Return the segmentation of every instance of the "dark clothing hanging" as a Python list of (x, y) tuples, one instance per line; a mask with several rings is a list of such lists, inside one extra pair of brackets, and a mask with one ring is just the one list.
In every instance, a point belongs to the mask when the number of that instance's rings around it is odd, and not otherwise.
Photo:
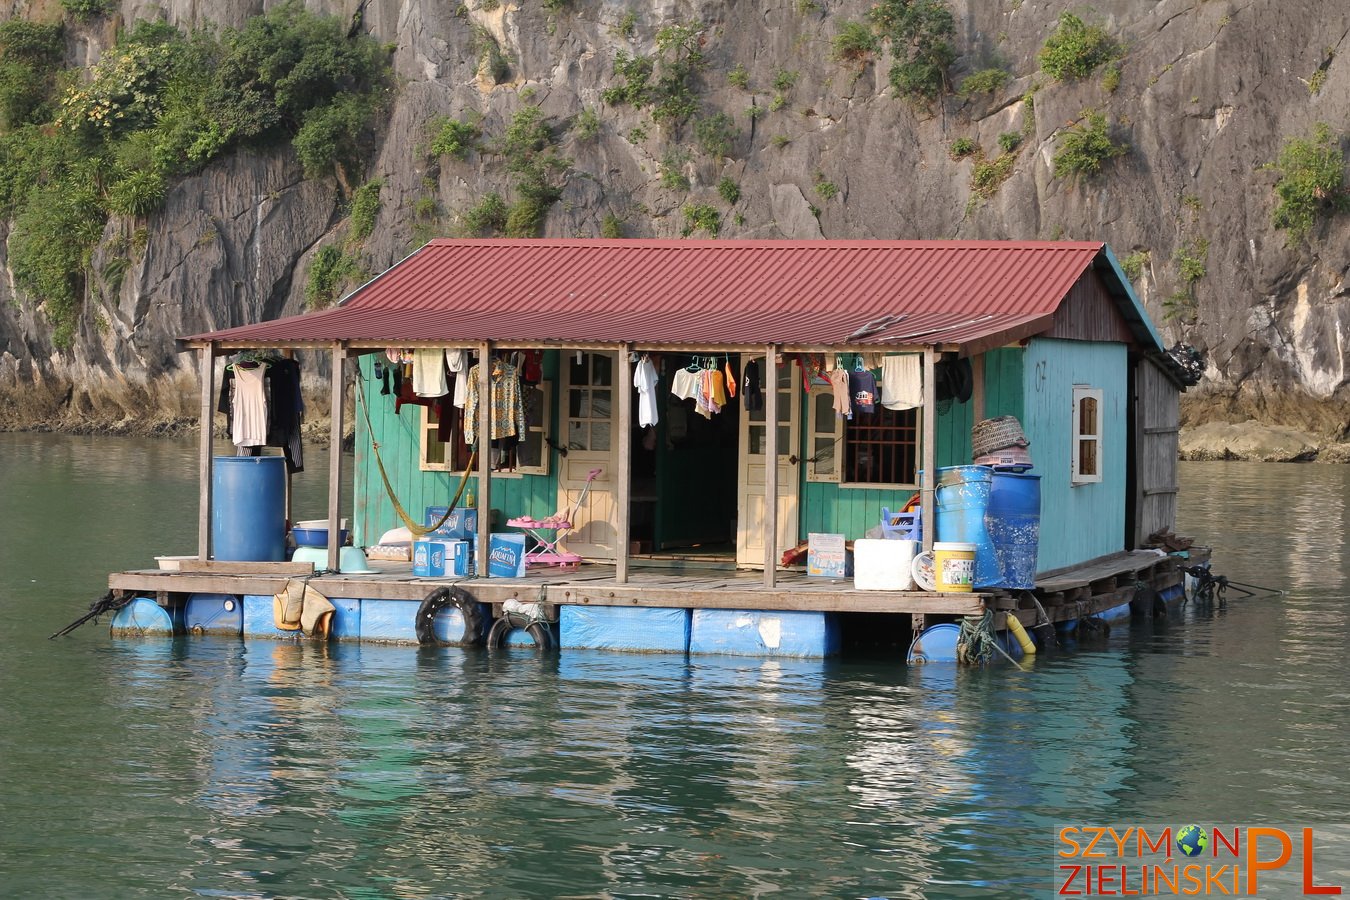
[(758, 411), (764, 409), (763, 387), (758, 363), (754, 360), (750, 360), (745, 364), (742, 375), (740, 387), (745, 407), (749, 411)]
[[(298, 361), (279, 357), (267, 357), (259, 359), (267, 365), (264, 380), (267, 396), (267, 429), (266, 446), (282, 448), (288, 470), (291, 474), (303, 472), (303, 447), (301, 433), (304, 409), (300, 389), (300, 369)], [(222, 380), (217, 407), (232, 423), (235, 380), (234, 370), (228, 365)], [(261, 447), (252, 447), (248, 453), (255, 456), (261, 455)]]

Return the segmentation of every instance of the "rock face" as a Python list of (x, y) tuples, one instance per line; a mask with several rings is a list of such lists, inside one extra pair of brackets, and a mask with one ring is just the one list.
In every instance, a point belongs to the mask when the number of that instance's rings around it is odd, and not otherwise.
[[(400, 83), (364, 179), (382, 178), (382, 212), (361, 253), (367, 270), (380, 272), (429, 235), (458, 233), (462, 214), (491, 192), (513, 197), (504, 160), (489, 149), (515, 111), (528, 103), (540, 105), (570, 162), (561, 200), (551, 207), (543, 230), (547, 236), (597, 236), (611, 215), (629, 237), (678, 237), (689, 228), (686, 206), (710, 204), (720, 212), (720, 237), (1090, 239), (1107, 241), (1120, 258), (1146, 250), (1135, 286), (1169, 342), (1185, 339), (1208, 353), (1207, 377), (1186, 399), (1186, 423), (1262, 421), (1343, 437), (1350, 408), (1350, 215), (1319, 221), (1306, 241), (1291, 245), (1272, 224), (1274, 163), (1284, 142), (1326, 121), (1336, 134), (1350, 122), (1350, 4), (1308, 0), (1201, 0), (1153, 3), (1102, 0), (1084, 18), (1104, 28), (1125, 47), (1118, 88), (1108, 93), (1100, 75), (1061, 84), (1039, 70), (1036, 56), (1066, 5), (1038, 0), (952, 0), (958, 30), (952, 82), (997, 62), (1011, 73), (997, 92), (921, 106), (894, 95), (887, 49), (862, 63), (832, 60), (831, 42), (843, 21), (861, 21), (871, 3), (855, 0), (736, 2), (574, 0), (551, 12), (536, 1), (451, 3), (408, 0), (365, 7), (363, 28), (390, 45)], [(53, 352), (42, 313), (14, 294), (13, 277), (0, 280), (0, 392), (25, 404), (0, 403), (15, 419), (131, 421), (153, 406), (166, 421), (193, 414), (192, 360), (175, 352), (174, 337), (300, 311), (312, 252), (345, 234), (346, 190), (334, 178), (306, 181), (289, 152), (233, 155), (175, 186), (164, 209), (147, 222), (145, 247), (119, 285), (93, 284), (75, 348)], [(604, 104), (601, 91), (616, 84), (615, 53), (652, 55), (662, 25), (700, 22), (707, 66), (696, 79), (699, 119), (723, 111), (735, 122), (728, 151), (717, 157), (700, 149), (693, 124), (657, 124), (648, 110)], [(1055, 177), (1052, 158), (1064, 130), (1088, 108), (1100, 110), (1129, 150), (1088, 181)], [(271, 3), (124, 0), (122, 20), (162, 15), (180, 26), (238, 25)], [(436, 115), (482, 116), (483, 146), (464, 160), (428, 157), (428, 122)], [(971, 189), (979, 156), (953, 160), (951, 141), (971, 137), (987, 161), (999, 156), (999, 134), (1025, 133), (1006, 180), (985, 199)], [(1209, 241), (1192, 303), (1171, 319), (1163, 300), (1183, 286), (1176, 254)], [(493, 78), (479, 65), (486, 35), (498, 44), (510, 73)], [(51, 19), (56, 3), (0, 3), (0, 13)], [(347, 20), (357, 0), (308, 3)], [(731, 205), (715, 189), (724, 176), (739, 184), (740, 198)], [(599, 118), (594, 135), (574, 128), (586, 109)], [(661, 173), (675, 169), (690, 183), (673, 189)], [(134, 225), (114, 219), (108, 242)], [(99, 31), (80, 44), (96, 57)], [(744, 88), (727, 77), (738, 65), (745, 71)]]

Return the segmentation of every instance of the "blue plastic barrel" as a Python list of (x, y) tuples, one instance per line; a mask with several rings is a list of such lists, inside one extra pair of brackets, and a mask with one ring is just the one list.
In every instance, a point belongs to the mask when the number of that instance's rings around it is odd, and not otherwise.
[(938, 662), (957, 662), (957, 646), (960, 634), (960, 626), (952, 623), (941, 623), (930, 627), (914, 638), (907, 655), (907, 663), (918, 664)]
[(992, 543), (1000, 571), (1000, 586), (1012, 589), (1031, 589), (1035, 587), (1039, 534), (1040, 508), (1040, 476), (999, 471), (994, 471), (985, 524)]
[(985, 523), (992, 486), (993, 470), (989, 467), (972, 465), (939, 468), (936, 493), (937, 509), (936, 523), (937, 541), (968, 543), (976, 546), (976, 564), (974, 586), (976, 590), (998, 586), (1001, 579), (1000, 568)]
[(279, 455), (253, 457), (218, 457), (214, 459), (211, 533), (215, 559), (243, 561), (285, 561), (285, 459)]

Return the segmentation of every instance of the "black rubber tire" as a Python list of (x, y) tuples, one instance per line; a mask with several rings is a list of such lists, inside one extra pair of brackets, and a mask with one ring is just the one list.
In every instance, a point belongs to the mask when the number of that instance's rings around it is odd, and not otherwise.
[[(482, 607), (470, 593), (461, 587), (449, 586), (435, 589), (426, 596), (419, 607), (415, 617), (415, 631), (419, 644), (430, 646), (456, 646), (475, 647), (482, 646), (485, 620)], [(451, 606), (459, 610), (464, 622), (464, 631), (459, 641), (441, 642), (435, 632), (434, 621), (438, 613)]]
[(487, 647), (491, 650), (500, 649), (507, 635), (513, 630), (524, 629), (534, 641), (538, 652), (548, 652), (554, 649), (552, 632), (547, 623), (538, 621), (531, 621), (515, 613), (507, 612), (494, 621), (487, 638)]

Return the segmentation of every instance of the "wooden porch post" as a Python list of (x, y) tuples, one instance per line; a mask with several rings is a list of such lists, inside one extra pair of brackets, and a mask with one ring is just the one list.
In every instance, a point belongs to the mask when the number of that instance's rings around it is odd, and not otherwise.
[(199, 374), (201, 389), (199, 467), (199, 525), (198, 560), (205, 561), (211, 557), (211, 533), (213, 461), (213, 439), (215, 406), (213, 402), (215, 393), (214, 370), (215, 342), (208, 342), (200, 349)]
[(618, 394), (618, 420), (615, 434), (618, 441), (617, 471), (615, 475), (616, 509), (616, 582), (622, 584), (627, 582), (628, 577), (631, 501), (631, 443), (633, 368), (631, 358), (632, 348), (625, 344), (619, 348), (618, 380), (615, 388)]
[(340, 496), (342, 473), (342, 451), (344, 395), (344, 366), (347, 350), (343, 341), (333, 343), (331, 354), (330, 396), (330, 447), (328, 505), (328, 557), (326, 567), (331, 570), (338, 570), (341, 544), (340, 517)]
[(921, 491), (923, 549), (932, 551), (935, 535), (936, 510), (935, 501), (936, 475), (936, 380), (935, 376), (936, 350), (931, 346), (924, 349), (923, 384), (924, 396), (922, 460), (923, 470)]
[(765, 496), (764, 530), (765, 555), (764, 584), (769, 590), (776, 587), (777, 549), (778, 434), (777, 428), (778, 414), (778, 375), (777, 346), (771, 344), (766, 347), (765, 372), (765, 448), (766, 462), (764, 492)]
[(477, 545), (478, 550), (475, 562), (475, 577), (487, 577), (488, 558), (490, 550), (491, 522), (491, 412), (492, 403), (491, 390), (492, 342), (483, 342), (479, 348), (478, 383), (472, 388), (478, 391), (478, 421), (476, 425), (478, 464), (476, 506), (478, 512)]

